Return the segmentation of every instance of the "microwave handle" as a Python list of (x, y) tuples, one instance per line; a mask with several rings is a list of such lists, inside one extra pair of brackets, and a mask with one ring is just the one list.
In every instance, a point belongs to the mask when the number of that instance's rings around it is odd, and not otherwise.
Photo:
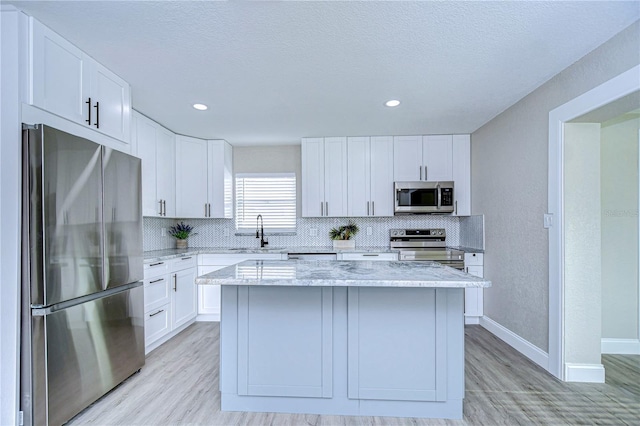
[(438, 197), (437, 209), (440, 210), (441, 208), (441, 201), (442, 203), (441, 196), (441, 189), (440, 184), (438, 184), (436, 185)]

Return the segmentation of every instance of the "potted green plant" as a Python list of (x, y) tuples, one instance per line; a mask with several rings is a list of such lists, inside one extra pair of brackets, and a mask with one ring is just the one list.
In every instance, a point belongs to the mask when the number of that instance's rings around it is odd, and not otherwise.
[(197, 235), (197, 233), (193, 233), (193, 227), (189, 225), (185, 224), (181, 221), (180, 223), (173, 226), (169, 228), (169, 235), (173, 236), (176, 240), (176, 249), (186, 249), (188, 246), (188, 237), (191, 235)]
[(348, 225), (344, 225), (336, 228), (335, 227), (330, 230), (329, 235), (333, 242), (333, 247), (339, 249), (346, 249), (355, 247), (355, 241), (351, 239), (354, 236), (359, 232), (359, 228), (355, 222), (349, 221)]

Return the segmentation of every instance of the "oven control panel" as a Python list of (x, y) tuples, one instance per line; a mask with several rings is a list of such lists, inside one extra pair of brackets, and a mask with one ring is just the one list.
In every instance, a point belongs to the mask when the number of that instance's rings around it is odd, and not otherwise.
[(441, 239), (446, 238), (446, 233), (445, 229), (439, 228), (434, 228), (430, 229), (394, 229), (390, 230), (390, 238), (399, 237), (426, 238), (425, 239), (433, 238), (437, 238)]

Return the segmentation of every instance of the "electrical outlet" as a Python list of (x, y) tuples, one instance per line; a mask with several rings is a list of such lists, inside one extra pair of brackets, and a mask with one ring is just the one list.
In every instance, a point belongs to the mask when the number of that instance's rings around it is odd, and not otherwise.
[(316, 237), (317, 237), (318, 233), (318, 229), (316, 228), (310, 228), (309, 231), (309, 236)]
[(229, 234), (229, 230), (230, 229), (226, 228), (224, 230), (224, 237), (229, 237), (230, 233)]
[(368, 226), (366, 229), (366, 234), (369, 236), (371, 236), (373, 232), (372, 231), (372, 227)]
[(167, 233), (167, 231), (166, 233), (167, 229), (163, 227), (162, 229), (161, 227), (161, 237), (166, 237)]

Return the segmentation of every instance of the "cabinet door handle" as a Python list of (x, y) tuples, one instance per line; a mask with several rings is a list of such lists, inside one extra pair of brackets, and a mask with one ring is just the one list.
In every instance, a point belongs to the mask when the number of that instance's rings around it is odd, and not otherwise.
[(325, 202), (325, 216), (329, 217), (327, 216), (329, 216), (328, 211), (328, 202)]
[(149, 315), (149, 317), (152, 317), (161, 313), (165, 311), (164, 310), (160, 310), (154, 313)]
[(323, 203), (321, 200), (320, 204), (321, 210), (320, 216), (324, 216)]
[(163, 212), (162, 205), (162, 200), (159, 200), (159, 205), (160, 209), (159, 212), (159, 216), (162, 216)]
[(375, 202), (373, 201), (371, 202), (372, 206), (372, 216), (375, 216)]
[(163, 216), (166, 216), (166, 200), (162, 200), (163, 208)]
[(162, 281), (164, 281), (164, 278), (159, 278), (161, 279), (157, 279), (149, 282), (151, 284), (156, 283)]
[(86, 121), (90, 126), (91, 124), (91, 99), (89, 96), (88, 101), (84, 102), (88, 105), (88, 119), (84, 121)]
[(422, 180), (422, 166), (419, 167), (420, 173), (419, 172), (420, 177), (419, 180)]
[(455, 207), (454, 214), (457, 215), (457, 199), (455, 202)]
[(173, 288), (174, 292), (177, 292), (177, 274), (173, 274), (174, 283), (174, 287)]
[(159, 262), (151, 264), (150, 263), (150, 267), (158, 266), (164, 264), (164, 262)]
[(96, 110), (96, 122), (95, 127), (99, 129), (99, 102), (96, 102), (95, 108)]
[(212, 204), (208, 203), (208, 217), (211, 217), (211, 205)]
[(370, 204), (367, 200), (367, 216), (371, 215), (370, 214), (369, 206)]
[(424, 180), (427, 181), (428, 181), (428, 169), (426, 165), (424, 167)]
[(204, 217), (208, 217), (207, 203), (205, 203), (204, 208)]
[(188, 257), (182, 257), (181, 260), (185, 260), (192, 259), (192, 257), (190, 256)]

